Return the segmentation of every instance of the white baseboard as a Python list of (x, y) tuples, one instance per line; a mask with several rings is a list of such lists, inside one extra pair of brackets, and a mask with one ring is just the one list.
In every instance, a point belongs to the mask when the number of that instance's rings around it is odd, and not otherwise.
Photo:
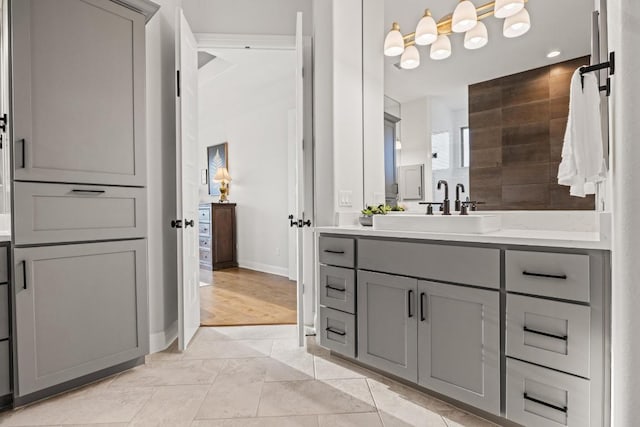
[(178, 333), (178, 321), (176, 320), (173, 324), (169, 326), (166, 330), (155, 333), (150, 334), (149, 349), (150, 354), (162, 351), (169, 347), (177, 337)]
[(239, 260), (239, 267), (256, 271), (277, 275), (287, 277), (287, 279), (289, 275), (289, 271), (288, 267), (281, 267), (275, 266), (249, 261), (245, 261)]

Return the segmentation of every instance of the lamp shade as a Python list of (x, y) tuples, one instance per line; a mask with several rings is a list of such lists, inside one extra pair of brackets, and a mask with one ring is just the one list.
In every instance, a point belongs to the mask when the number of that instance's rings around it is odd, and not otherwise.
[(429, 10), (427, 9), (424, 16), (422, 17), (417, 26), (414, 39), (416, 44), (421, 45), (428, 45), (432, 43), (436, 40), (438, 36), (438, 32), (437, 25)]
[(495, 17), (500, 18), (506, 18), (514, 15), (524, 8), (524, 0), (496, 0), (494, 7), (494, 13)]
[(419, 52), (415, 45), (409, 45), (405, 50), (401, 57), (400, 66), (404, 69), (412, 69), (417, 68), (420, 64), (420, 57)]
[(230, 176), (226, 167), (222, 167), (218, 168), (215, 175), (214, 176), (213, 180), (216, 182), (229, 182), (233, 179)]
[(528, 32), (531, 26), (530, 21), (530, 16), (527, 10), (523, 8), (518, 13), (507, 18), (505, 20), (503, 28), (503, 35), (508, 38), (513, 38), (518, 37)]
[(438, 60), (447, 59), (451, 54), (451, 43), (449, 39), (446, 35), (439, 35), (437, 40), (431, 45), (430, 55), (431, 59)]
[(459, 33), (465, 32), (476, 26), (478, 20), (477, 17), (477, 13), (474, 4), (468, 0), (463, 0), (458, 3), (453, 13), (452, 20), (452, 31)]
[(391, 29), (387, 35), (385, 39), (384, 46), (384, 56), (397, 56), (402, 54), (405, 50), (404, 43), (404, 39), (400, 30), (399, 24), (394, 22)]
[(481, 48), (485, 46), (488, 42), (488, 32), (486, 27), (484, 23), (478, 22), (476, 26), (470, 30), (465, 34), (464, 45), (466, 49), (472, 50)]

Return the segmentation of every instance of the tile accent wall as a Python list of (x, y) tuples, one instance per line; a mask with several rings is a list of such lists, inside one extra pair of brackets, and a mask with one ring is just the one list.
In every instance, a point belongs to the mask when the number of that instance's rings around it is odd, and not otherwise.
[(595, 207), (594, 197), (579, 198), (569, 196), (569, 188), (557, 184), (557, 176), (568, 113), (570, 80), (575, 69), (590, 62), (588, 56), (469, 86), (470, 168), (470, 193), (474, 200), (486, 201), (481, 210), (589, 210)]

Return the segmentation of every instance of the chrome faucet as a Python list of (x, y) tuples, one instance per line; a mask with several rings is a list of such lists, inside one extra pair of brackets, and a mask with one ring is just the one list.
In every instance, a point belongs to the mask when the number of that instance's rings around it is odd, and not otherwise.
[(443, 210), (442, 208), (443, 215), (451, 215), (450, 208), (450, 204), (448, 188), (448, 184), (446, 180), (439, 180), (437, 184), (437, 189), (440, 190), (442, 185), (444, 185), (444, 198), (442, 206)]
[(456, 195), (455, 206), (454, 210), (457, 211), (461, 211), (462, 205), (460, 198), (460, 192), (465, 193), (465, 188), (463, 184), (459, 183), (456, 186)]

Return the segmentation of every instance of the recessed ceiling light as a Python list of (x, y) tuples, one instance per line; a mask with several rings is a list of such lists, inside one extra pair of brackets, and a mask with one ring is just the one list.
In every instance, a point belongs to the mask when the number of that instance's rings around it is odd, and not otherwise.
[(562, 53), (558, 50), (552, 50), (547, 54), (547, 58), (553, 58), (558, 56)]

